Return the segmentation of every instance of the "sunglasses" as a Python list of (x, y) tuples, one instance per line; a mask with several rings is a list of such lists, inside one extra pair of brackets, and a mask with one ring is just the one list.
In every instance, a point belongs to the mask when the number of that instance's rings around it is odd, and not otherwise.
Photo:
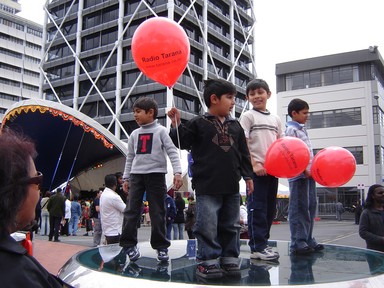
[(32, 184), (41, 185), (43, 181), (43, 174), (41, 172), (37, 171), (37, 174), (39, 175), (32, 177), (28, 178), (25, 182), (27, 184)]

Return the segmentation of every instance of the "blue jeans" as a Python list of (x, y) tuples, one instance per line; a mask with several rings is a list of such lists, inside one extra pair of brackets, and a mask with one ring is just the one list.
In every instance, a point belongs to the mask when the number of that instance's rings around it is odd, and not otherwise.
[(257, 176), (254, 172), (253, 175), (254, 190), (252, 194), (247, 196), (248, 224), (248, 232), (250, 239), (248, 243), (252, 252), (264, 250), (267, 246), (270, 235), (270, 229), (276, 214), (276, 199), (278, 187), (278, 178), (270, 175), (264, 176)]
[(79, 216), (76, 215), (72, 215), (70, 220), (68, 230), (69, 228), (69, 234), (71, 235), (75, 235), (77, 234), (78, 226)]
[(175, 240), (179, 239), (180, 240), (184, 239), (184, 231), (185, 223), (173, 223), (173, 239)]
[(236, 193), (234, 194), (204, 195), (196, 195), (196, 222), (193, 231), (198, 243), (197, 259), (200, 261), (212, 260), (221, 257), (237, 258), (240, 253), (240, 241), (239, 234), (240, 226), (239, 221), (240, 217), (239, 200), (240, 194)]
[(291, 249), (300, 249), (308, 246), (313, 247), (318, 244), (312, 235), (317, 204), (316, 193), (316, 182), (311, 178), (301, 178), (296, 180), (289, 182), (290, 197), (289, 202), (289, 220), (291, 235), (291, 243), (290, 245)]
[(48, 235), (50, 230), (49, 219), (49, 214), (43, 212), (41, 217), (41, 221), (40, 234), (41, 236)]

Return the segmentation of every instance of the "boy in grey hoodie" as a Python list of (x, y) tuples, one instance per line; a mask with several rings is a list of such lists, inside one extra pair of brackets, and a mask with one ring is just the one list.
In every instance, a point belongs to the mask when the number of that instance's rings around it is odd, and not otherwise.
[(177, 149), (170, 138), (166, 128), (158, 123), (156, 119), (158, 111), (157, 104), (154, 99), (147, 97), (141, 97), (134, 103), (133, 108), (135, 120), (140, 127), (131, 133), (128, 143), (128, 152), (123, 177), (124, 181), (123, 186), (123, 190), (128, 193), (128, 197), (127, 206), (124, 212), (124, 220), (122, 234), (120, 240), (120, 244), (125, 250), (131, 261), (135, 261), (141, 256), (137, 246), (137, 224), (141, 215), (141, 210), (144, 192), (146, 192), (146, 196), (150, 207), (149, 212), (151, 220), (151, 237), (150, 242), (153, 249), (158, 251), (158, 261), (169, 261), (168, 250), (170, 243), (166, 237), (165, 222), (165, 215), (166, 211), (164, 202), (167, 191), (165, 176), (167, 172), (167, 165), (166, 156), (168, 155), (172, 164), (174, 177), (173, 181), (174, 187), (177, 191), (182, 185), (181, 166)]

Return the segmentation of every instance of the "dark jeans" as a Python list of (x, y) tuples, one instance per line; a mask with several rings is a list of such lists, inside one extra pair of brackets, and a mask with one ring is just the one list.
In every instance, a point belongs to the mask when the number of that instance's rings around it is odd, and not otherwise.
[(247, 196), (248, 224), (248, 231), (250, 239), (249, 244), (251, 251), (262, 251), (267, 247), (270, 234), (270, 229), (276, 213), (276, 199), (278, 187), (278, 178), (270, 175), (264, 176), (257, 176), (254, 172), (253, 175), (254, 190), (252, 194)]
[(150, 208), (149, 211), (151, 222), (151, 235), (150, 242), (153, 249), (165, 249), (170, 246), (170, 242), (166, 237), (166, 224), (165, 217), (166, 213), (165, 200), (167, 189), (165, 179), (165, 175), (161, 173), (153, 173), (149, 174), (131, 174), (129, 185), (129, 197), (126, 208), (124, 212), (124, 218), (122, 234), (120, 240), (120, 246), (127, 248), (135, 246), (138, 242), (137, 237), (137, 224), (140, 219), (142, 212), (143, 196), (145, 191)]
[(59, 236), (60, 227), (61, 223), (62, 217), (49, 216), (50, 225), (49, 240), (53, 240), (52, 239), (54, 236), (54, 240), (58, 240)]
[(239, 192), (234, 194), (204, 195), (196, 195), (196, 220), (193, 232), (197, 240), (198, 245), (197, 256), (198, 260), (202, 261), (211, 260), (219, 258), (226, 258), (230, 259), (237, 258), (240, 253), (240, 241), (239, 234), (240, 228), (239, 221), (240, 217), (239, 200), (240, 196)]

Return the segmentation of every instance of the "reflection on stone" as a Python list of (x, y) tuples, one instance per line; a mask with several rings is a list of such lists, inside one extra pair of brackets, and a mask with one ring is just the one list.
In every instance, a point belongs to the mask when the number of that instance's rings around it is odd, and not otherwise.
[[(135, 262), (130, 262), (128, 257), (117, 244), (100, 247), (81, 252), (73, 257), (60, 271), (59, 276), (68, 283), (88, 287), (84, 284), (94, 271), (102, 271), (99, 281), (100, 287), (111, 287), (116, 283), (128, 283), (145, 279), (154, 281), (154, 287), (160, 287), (161, 283), (170, 282), (194, 284), (234, 286), (245, 286), (312, 285), (316, 287), (326, 287), (327, 283), (360, 279), (368, 282), (370, 278), (379, 276), (384, 282), (384, 253), (357, 248), (331, 245), (326, 245), (323, 251), (301, 256), (289, 255), (289, 242), (283, 241), (270, 241), (269, 245), (280, 252), (279, 262), (249, 259), (250, 251), (246, 241), (241, 241), (240, 265), (241, 277), (237, 278), (229, 277), (213, 280), (200, 279), (196, 274), (196, 244), (195, 240), (175, 240), (169, 248), (170, 262), (158, 262), (156, 258), (156, 251), (153, 250), (148, 242), (138, 243), (142, 257)], [(108, 280), (108, 285), (103, 286), (100, 282), (109, 277), (114, 280)]]

